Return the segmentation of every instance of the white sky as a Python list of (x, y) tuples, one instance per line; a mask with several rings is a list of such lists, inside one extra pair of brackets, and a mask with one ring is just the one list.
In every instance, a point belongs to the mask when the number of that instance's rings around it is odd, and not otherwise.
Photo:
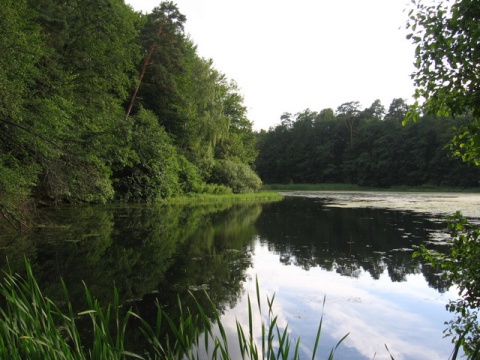
[[(254, 130), (267, 129), (278, 124), (284, 112), (297, 113), (308, 108), (313, 111), (320, 111), (325, 108), (336, 108), (347, 101), (360, 101), (363, 107), (368, 107), (378, 98), (387, 109), (394, 98), (403, 98), (410, 102), (414, 89), (410, 75), (414, 69), (414, 47), (405, 37), (406, 11), (409, 0), (299, 0), (295, 1), (277, 0), (176, 0), (176, 4), (182, 14), (186, 15), (185, 31), (198, 46), (198, 56), (213, 59), (215, 68), (237, 82), (244, 97), (249, 119), (254, 122)], [(160, 4), (160, 0), (124, 0), (136, 10), (148, 12)]]

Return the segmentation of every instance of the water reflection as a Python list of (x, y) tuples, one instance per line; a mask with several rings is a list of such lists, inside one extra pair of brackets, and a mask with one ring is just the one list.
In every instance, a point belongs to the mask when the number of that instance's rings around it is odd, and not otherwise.
[[(444, 230), (444, 224), (436, 217), (413, 212), (354, 206), (332, 207), (331, 199), (288, 197), (280, 203), (265, 205), (262, 214), (257, 221), (258, 239), (252, 246), (254, 268), (248, 270), (250, 278), (259, 277), (261, 287), (270, 294), (275, 293), (284, 323), (288, 323), (292, 333), (300, 336), (302, 340), (302, 357), (310, 358), (316, 329), (322, 312), (323, 297), (327, 297), (322, 338), (319, 351), (326, 357), (330, 350), (346, 333), (351, 334), (338, 350), (338, 359), (391, 359), (385, 347), (386, 343), (395, 359), (425, 359), (448, 358), (453, 347), (448, 340), (442, 337), (443, 323), (449, 316), (444, 307), (449, 298), (456, 297), (456, 291), (439, 277), (437, 271), (412, 258), (412, 247), (439, 235)], [(237, 314), (247, 304), (244, 296), (231, 314)], [(245, 285), (250, 293), (254, 292), (253, 280)], [(231, 321), (226, 314), (225, 321)]]
[[(178, 310), (178, 295), (185, 306), (195, 307), (188, 292), (194, 292), (201, 303), (207, 304), (202, 290), (206, 290), (226, 321), (235, 330), (235, 319), (248, 322), (246, 296), (255, 292), (255, 277), (259, 279), (261, 289), (271, 294), (275, 291), (279, 311), (279, 323), (289, 323), (289, 329), (302, 339), (303, 353), (307, 357), (320, 317), (323, 298), (327, 294), (326, 316), (321, 346), (324, 355), (347, 332), (353, 333), (342, 348), (341, 359), (371, 359), (377, 352), (376, 359), (386, 358), (384, 343), (396, 350), (395, 359), (425, 359), (449, 353), (450, 342), (441, 338), (446, 314), (443, 306), (452, 294), (450, 285), (441, 280), (437, 271), (412, 258), (412, 246), (437, 238), (445, 226), (437, 217), (407, 211), (369, 207), (335, 207), (332, 198), (310, 197), (287, 197), (282, 201), (268, 204), (248, 203), (244, 204), (222, 203), (200, 206), (121, 205), (46, 209), (39, 212), (43, 225), (21, 236), (4, 232), (0, 236), (0, 260), (8, 258), (9, 266), (18, 271), (23, 268), (23, 256), (29, 257), (41, 286), (49, 297), (62, 299), (58, 279), (63, 278), (78, 309), (85, 307), (83, 281), (100, 301), (110, 301), (115, 283), (122, 301), (132, 306), (143, 316), (154, 321), (157, 301), (174, 317)], [(133, 332), (130, 336), (131, 344), (143, 346), (140, 335)], [(417, 339), (426, 337), (432, 341), (429, 345)], [(0, 266), (7, 267), (5, 259)]]
[(16, 271), (22, 272), (24, 255), (32, 262), (37, 279), (48, 295), (55, 299), (62, 295), (58, 293), (58, 280), (63, 277), (73, 298), (80, 303), (83, 298), (83, 281), (87, 284), (94, 295), (107, 302), (111, 297), (114, 283), (123, 301), (140, 299), (145, 295), (159, 290), (162, 285), (168, 284), (167, 293), (173, 294), (173, 290), (188, 289), (207, 284), (209, 289), (224, 288), (214, 282), (230, 283), (229, 276), (234, 273), (238, 279), (233, 282), (238, 289), (241, 278), (239, 272), (250, 264), (244, 260), (234, 262), (242, 251), (245, 242), (251, 240), (255, 232), (253, 223), (261, 211), (261, 204), (217, 204), (206, 206), (117, 206), (65, 207), (42, 210), (39, 214), (44, 224), (33, 231), (22, 235), (3, 233), (0, 257), (2, 269), (8, 265)]
[(292, 264), (308, 270), (312, 267), (319, 267), (328, 271), (334, 271), (341, 275), (357, 278), (362, 272), (368, 272), (374, 279), (378, 279), (386, 270), (391, 281), (405, 281), (407, 275), (421, 272), (430, 280), (429, 284), (440, 291), (444, 291), (450, 286), (441, 282), (432, 269), (421, 265), (420, 260), (412, 258), (413, 246), (418, 245), (430, 237), (430, 234), (444, 228), (443, 224), (416, 213), (369, 208), (340, 208), (327, 206), (321, 199), (287, 197), (283, 202), (265, 205), (263, 213), (256, 224), (261, 241), (267, 244), (270, 251), (280, 255), (280, 261), (286, 265)]
[[(336, 359), (391, 359), (384, 346), (386, 343), (395, 359), (446, 359), (450, 354), (452, 347), (448, 339), (442, 339), (443, 322), (447, 315), (444, 305), (451, 293), (444, 296), (428, 286), (421, 275), (409, 275), (405, 282), (392, 282), (386, 273), (377, 280), (372, 279), (367, 273), (363, 273), (356, 279), (318, 268), (312, 268), (306, 271), (298, 267), (279, 264), (278, 257), (268, 251), (267, 247), (258, 243), (255, 249), (255, 268), (248, 271), (251, 276), (258, 275), (261, 289), (268, 294), (276, 293), (275, 299), (284, 324), (288, 322), (291, 333), (300, 335), (303, 346), (301, 358), (310, 358), (311, 349), (315, 341), (315, 331), (322, 313), (323, 299), (326, 295), (322, 338), (320, 343), (319, 358), (327, 358), (327, 354), (340, 338), (349, 333), (348, 339), (338, 348)], [(231, 315), (247, 305), (243, 297)], [(250, 294), (254, 291), (252, 281), (248, 285)]]

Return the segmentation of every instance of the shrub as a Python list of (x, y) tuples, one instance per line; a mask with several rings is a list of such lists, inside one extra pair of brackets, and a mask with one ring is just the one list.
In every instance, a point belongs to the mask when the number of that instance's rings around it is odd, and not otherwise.
[(142, 109), (133, 119), (134, 123), (132, 136), (131, 147), (134, 152), (132, 156), (132, 164), (121, 169), (115, 173), (116, 180), (115, 185), (115, 189), (118, 197), (124, 200), (142, 200), (151, 201), (169, 197), (181, 193), (181, 187), (179, 181), (179, 175), (180, 169), (177, 151), (172, 143), (171, 139), (162, 126), (159, 125), (158, 120), (154, 114), (146, 110)]
[(214, 184), (204, 184), (202, 189), (202, 193), (206, 194), (219, 195), (228, 195), (233, 193), (232, 189), (231, 188), (224, 185)]
[(179, 168), (179, 183), (183, 194), (193, 193), (197, 193), (202, 192), (203, 180), (202, 180), (198, 170), (195, 165), (188, 161), (183, 155), (178, 158)]
[(224, 185), (230, 187), (234, 193), (242, 193), (255, 192), (261, 187), (262, 183), (261, 179), (258, 176), (248, 165), (230, 160), (226, 159), (217, 161), (213, 169), (211, 178), (211, 182)]

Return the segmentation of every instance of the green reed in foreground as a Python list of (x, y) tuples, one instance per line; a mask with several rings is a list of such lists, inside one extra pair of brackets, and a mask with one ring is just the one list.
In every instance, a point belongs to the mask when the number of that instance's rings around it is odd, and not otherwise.
[[(121, 311), (118, 294), (115, 289), (113, 303), (103, 308), (92, 296), (85, 285), (85, 294), (89, 309), (76, 314), (73, 310), (65, 284), (62, 282), (65, 298), (62, 309), (49, 299), (43, 295), (27, 260), (26, 265), (27, 274), (24, 278), (10, 272), (6, 273), (0, 285), (0, 293), (3, 302), (0, 308), (0, 359), (186, 359), (199, 359), (199, 340), (206, 350), (210, 359), (230, 359), (230, 346), (238, 346), (243, 359), (299, 359), (299, 351), (300, 339), (292, 343), (288, 331), (288, 326), (282, 330), (277, 324), (277, 319), (272, 310), (275, 295), (267, 300), (268, 307), (265, 321), (258, 325), (253, 323), (253, 308), (249, 297), (248, 301), (249, 327), (245, 330), (237, 320), (238, 343), (229, 345), (225, 330), (221, 323), (220, 314), (211, 301), (213, 321), (207, 315), (207, 310), (195, 300), (196, 308), (194, 313), (188, 309), (180, 309), (180, 318), (174, 322), (157, 303), (157, 315), (154, 326), (131, 310)], [(127, 328), (133, 321), (151, 348), (139, 354), (126, 349)], [(322, 327), (321, 318), (311, 359), (316, 358)], [(90, 328), (85, 335), (78, 325), (79, 320), (89, 319)], [(256, 294), (258, 310), (261, 314), (260, 292), (257, 283)], [(329, 352), (328, 359), (332, 359), (336, 349), (348, 334)], [(166, 324), (170, 335), (160, 334), (162, 324)], [(214, 323), (220, 335), (214, 335)]]

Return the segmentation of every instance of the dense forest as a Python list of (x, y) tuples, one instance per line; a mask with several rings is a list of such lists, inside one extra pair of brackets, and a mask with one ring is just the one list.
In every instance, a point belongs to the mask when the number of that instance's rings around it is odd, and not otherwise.
[(239, 91), (234, 81), (214, 68), (213, 61), (198, 56), (195, 45), (182, 29), (186, 19), (173, 2), (163, 2), (149, 14), (137, 13), (122, 0), (3, 0), (0, 9), (0, 193), (0, 213), (11, 221), (20, 219), (22, 211), (35, 204), (123, 201), (151, 201), (187, 193), (237, 193), (257, 190), (262, 183), (251, 167), (256, 157), (255, 136)]
[(257, 172), (265, 183), (346, 183), (377, 187), (430, 185), (452, 187), (478, 187), (480, 176), (479, 167), (470, 166), (457, 157), (453, 157), (449, 144), (455, 133), (454, 128), (459, 128), (471, 122), (472, 116), (460, 116), (456, 118), (439, 118), (435, 116), (422, 116), (415, 122), (403, 123), (409, 107), (403, 99), (397, 98), (392, 101), (387, 111), (378, 99), (370, 107), (362, 109), (360, 103), (355, 101), (342, 104), (335, 111), (329, 108), (316, 112), (308, 109), (295, 115), (287, 113), (282, 115), (280, 124), (258, 134), (258, 147), (259, 155), (255, 163)]
[(306, 110), (293, 116), (287, 113), (281, 116), (281, 124), (267, 131), (254, 132), (240, 91), (235, 82), (213, 67), (213, 60), (200, 57), (192, 40), (184, 31), (185, 17), (173, 2), (162, 2), (149, 14), (136, 12), (122, 0), (73, 0), (66, 2), (51, 0), (3, 0), (0, 9), (0, 121), (0, 214), (13, 224), (34, 204), (83, 203), (101, 203), (111, 201), (152, 201), (190, 193), (239, 193), (257, 191), (263, 183), (310, 183), (339, 182), (372, 186), (415, 185), (478, 186), (479, 171), (451, 158), (445, 146), (454, 134), (453, 127), (466, 125), (472, 120), (467, 117), (437, 119), (426, 115), (417, 122), (401, 125), (408, 107), (402, 99), (394, 99), (388, 111), (377, 101), (363, 111), (358, 102), (344, 103), (335, 112), (330, 108), (317, 112)]

